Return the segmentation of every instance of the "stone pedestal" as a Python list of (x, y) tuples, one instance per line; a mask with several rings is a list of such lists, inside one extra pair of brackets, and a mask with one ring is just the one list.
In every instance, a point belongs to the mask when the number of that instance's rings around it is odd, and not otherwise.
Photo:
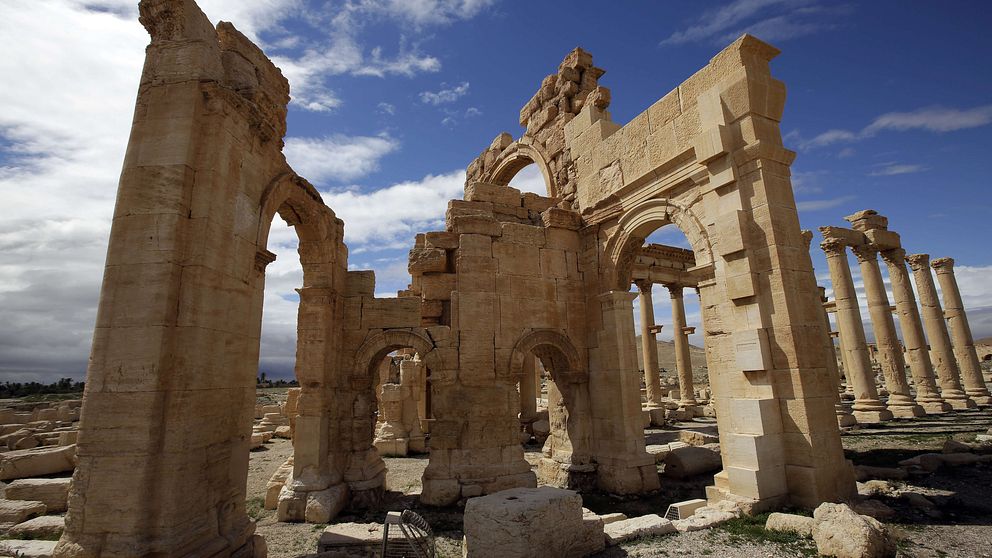
[(954, 261), (950, 258), (940, 258), (932, 261), (931, 266), (936, 272), (943, 296), (944, 308), (944, 315), (950, 330), (950, 338), (967, 395), (980, 406), (992, 405), (992, 398), (983, 378), (970, 327), (953, 270)]
[(930, 345), (930, 355), (939, 381), (942, 398), (955, 409), (976, 408), (975, 402), (969, 398), (962, 388), (961, 383), (943, 313), (929, 265), (929, 254), (914, 254), (906, 257), (913, 272), (920, 300), (923, 322)]
[(893, 317), (878, 263), (878, 251), (872, 247), (862, 246), (853, 250), (859, 261), (876, 344), (876, 359), (882, 370), (886, 388), (889, 392), (887, 407), (895, 417), (912, 418), (925, 415), (924, 409), (913, 400), (906, 377), (905, 363), (901, 345), (896, 335)]
[(878, 398), (874, 377), (869, 358), (861, 316), (844, 244), (836, 239), (828, 239), (820, 244), (826, 254), (836, 301), (837, 319), (846, 376), (849, 383), (853, 383), (856, 398), (853, 407), (853, 413), (859, 423), (875, 423), (891, 419), (893, 415)]

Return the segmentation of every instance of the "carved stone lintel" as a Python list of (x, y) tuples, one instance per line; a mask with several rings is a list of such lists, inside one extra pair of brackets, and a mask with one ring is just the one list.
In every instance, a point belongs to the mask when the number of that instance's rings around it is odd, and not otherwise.
[(256, 252), (255, 259), (255, 268), (260, 272), (264, 272), (267, 266), (271, 263), (276, 260), (276, 254), (265, 249), (263, 249)]

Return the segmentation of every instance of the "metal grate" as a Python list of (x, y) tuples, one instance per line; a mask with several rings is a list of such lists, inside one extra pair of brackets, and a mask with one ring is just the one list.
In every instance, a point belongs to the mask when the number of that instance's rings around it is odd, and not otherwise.
[(680, 514), (679, 508), (678, 508), (673, 505), (669, 505), (664, 517), (669, 520), (674, 521), (681, 519)]
[(383, 527), (382, 558), (435, 558), (435, 543), (433, 534), (429, 524), (423, 517), (410, 510), (405, 510), (401, 513), (397, 512), (388, 512)]

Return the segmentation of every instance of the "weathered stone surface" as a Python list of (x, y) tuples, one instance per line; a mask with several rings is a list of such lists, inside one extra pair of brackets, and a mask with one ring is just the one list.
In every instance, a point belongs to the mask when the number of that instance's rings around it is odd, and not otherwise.
[(896, 548), (884, 525), (872, 518), (860, 515), (844, 504), (823, 503), (814, 512), (814, 521), (813, 536), (818, 552), (822, 555), (840, 558), (887, 558), (896, 556)]
[(717, 471), (721, 468), (722, 464), (720, 453), (708, 448), (692, 446), (688, 446), (671, 450), (664, 459), (665, 466), (664, 475), (675, 478), (684, 478)]
[(307, 497), (305, 513), (305, 521), (312, 523), (328, 523), (332, 519), (338, 515), (348, 502), (348, 486), (345, 484), (339, 484), (324, 490), (309, 493)]
[(70, 477), (62, 478), (43, 478), (19, 479), (12, 482), (5, 488), (5, 498), (12, 500), (20, 500), (39, 501), (45, 504), (48, 512), (53, 513), (64, 512), (67, 508), (67, 499), (71, 481)]
[(57, 539), (62, 533), (65, 527), (65, 520), (63, 516), (49, 515), (45, 515), (22, 522), (16, 525), (10, 529), (9, 534), (12, 538), (46, 539), (49, 540)]
[(671, 521), (654, 514), (611, 522), (605, 526), (604, 530), (608, 546), (613, 546), (632, 539), (648, 536), (662, 535), (676, 532), (676, 528)]
[(46, 447), (24, 450), (12, 451), (0, 454), (0, 480), (8, 480), (41, 476), (71, 471), (74, 469), (76, 461), (75, 454), (75, 445), (70, 446)]
[(548, 487), (511, 489), (468, 500), (465, 507), (464, 526), (465, 537), (463, 554), (466, 558), (492, 555), (494, 549), (499, 549), (500, 556), (516, 558), (545, 556), (582, 557), (604, 549), (603, 521), (597, 517), (584, 520), (581, 497), (575, 492)]
[(9, 523), (16, 524), (38, 515), (43, 515), (46, 511), (46, 506), (42, 502), (21, 500), (0, 499), (0, 523)]
[(777, 512), (769, 515), (765, 527), (769, 531), (778, 531), (791, 532), (804, 536), (811, 537), (815, 523), (812, 517)]
[(15, 556), (21, 558), (52, 558), (58, 541), (33, 540), (0, 540), (0, 556)]

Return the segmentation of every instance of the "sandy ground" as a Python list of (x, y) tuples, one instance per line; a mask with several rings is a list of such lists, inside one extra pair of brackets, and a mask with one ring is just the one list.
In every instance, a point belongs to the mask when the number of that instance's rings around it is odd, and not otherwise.
[[(903, 498), (879, 498), (899, 514), (887, 523), (900, 538), (899, 556), (909, 558), (951, 557), (992, 558), (992, 467), (986, 464), (963, 467), (942, 469), (936, 473), (896, 484), (900, 490), (923, 494), (938, 505), (933, 511), (914, 508)], [(968, 441), (992, 427), (992, 410), (960, 412), (944, 417), (891, 422), (880, 428), (862, 428), (845, 433), (843, 441), (848, 458), (858, 465), (893, 466), (900, 460), (930, 451), (939, 451), (946, 438)], [(600, 558), (677, 556), (760, 557), (816, 556), (812, 541), (773, 542), (719, 528), (711, 530), (638, 540), (600, 553)], [(291, 558), (314, 552), (323, 525), (277, 523), (274, 511), (260, 510), (267, 478), (293, 452), (289, 440), (276, 439), (251, 454), (248, 487), (249, 512), (257, 519), (257, 532), (267, 539), (270, 558)], [(421, 475), (427, 464), (426, 456), (406, 458), (387, 458), (387, 492), (384, 507), (391, 510), (414, 509), (426, 517), (436, 531), (439, 556), (461, 557), (461, 508), (438, 509), (420, 506), (416, 499), (421, 489)], [(710, 476), (682, 481), (664, 480), (661, 492), (647, 497), (620, 499), (600, 494), (584, 495), (585, 506), (599, 513), (622, 512), (631, 516), (663, 512), (671, 502), (704, 496), (705, 486), (713, 481)], [(384, 510), (357, 515), (342, 514), (334, 522), (382, 522)], [(678, 437), (677, 430), (647, 430), (648, 443), (665, 443)], [(680, 426), (706, 432), (716, 432), (712, 421)], [(526, 458), (534, 465), (540, 457), (540, 448), (534, 445), (526, 447)]]

